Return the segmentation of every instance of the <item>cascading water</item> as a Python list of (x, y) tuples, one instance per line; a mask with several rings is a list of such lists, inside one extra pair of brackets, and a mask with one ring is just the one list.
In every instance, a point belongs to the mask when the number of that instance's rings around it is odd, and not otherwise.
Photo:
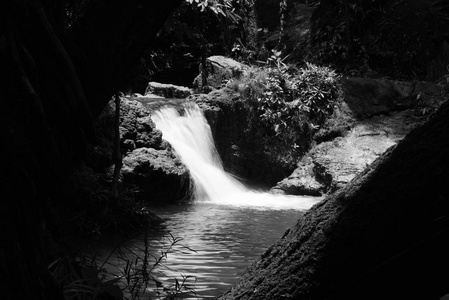
[(307, 209), (321, 199), (315, 197), (293, 196), (275, 195), (251, 190), (247, 188), (230, 174), (224, 171), (220, 158), (215, 146), (210, 128), (200, 108), (194, 103), (186, 102), (179, 114), (179, 108), (171, 107), (166, 107), (157, 111), (151, 116), (156, 126), (163, 134), (163, 138), (171, 144), (177, 154), (190, 171), (194, 184), (194, 198), (198, 201), (220, 204), (277, 209), (297, 209), (302, 210)]

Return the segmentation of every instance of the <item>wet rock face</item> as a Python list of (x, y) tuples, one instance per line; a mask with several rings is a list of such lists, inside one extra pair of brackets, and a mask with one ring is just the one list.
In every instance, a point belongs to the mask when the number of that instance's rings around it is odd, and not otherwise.
[(258, 112), (255, 108), (248, 104), (247, 100), (234, 91), (223, 89), (210, 92), (209, 94), (193, 95), (190, 100), (197, 102), (202, 109), (211, 127), (216, 145), (221, 158), (226, 169), (237, 176), (250, 186), (269, 188), (286, 176), (293, 170), (294, 163), (284, 163), (282, 155), (274, 150), (273, 139), (270, 140), (270, 135), (257, 125)]
[[(190, 177), (188, 171), (172, 152), (170, 146), (166, 141), (162, 139), (162, 133), (156, 128), (150, 117), (150, 112), (141, 102), (123, 97), (121, 97), (120, 132), (121, 152), (123, 156), (123, 166), (121, 172), (122, 179), (124, 184), (138, 186), (143, 192), (143, 196), (146, 201), (157, 202), (174, 202), (182, 200), (188, 197), (190, 182)], [(99, 120), (105, 140), (109, 140), (106, 149), (112, 149), (115, 107), (112, 101), (103, 113)], [(113, 169), (113, 166), (106, 165), (106, 168)], [(105, 153), (110, 157), (110, 151)]]
[(145, 91), (145, 95), (152, 94), (166, 98), (185, 98), (191, 95), (192, 91), (187, 87), (170, 84), (155, 82), (149, 82)]
[(272, 189), (275, 193), (317, 195), (333, 192), (347, 185), (352, 179), (391, 147), (395, 145), (401, 140), (414, 128), (424, 123), (428, 117), (440, 104), (444, 98), (444, 87), (424, 82), (406, 82), (379, 80), (364, 78), (348, 78), (343, 80), (343, 88), (345, 92), (344, 102), (340, 103), (336, 113), (315, 136), (316, 145), (310, 149), (300, 162), (292, 174), (275, 185)]
[(145, 199), (152, 202), (157, 202), (161, 203), (174, 202), (181, 200), (186, 197), (189, 188), (190, 182), (189, 174), (184, 165), (168, 150), (158, 150), (151, 148), (138, 148), (129, 153), (124, 157), (122, 170), (123, 182), (137, 185), (143, 189)]

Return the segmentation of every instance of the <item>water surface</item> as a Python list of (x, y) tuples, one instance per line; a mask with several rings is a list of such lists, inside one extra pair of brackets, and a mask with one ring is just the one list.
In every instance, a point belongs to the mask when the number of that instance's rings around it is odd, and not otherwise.
[[(193, 204), (176, 205), (154, 208), (155, 213), (166, 220), (164, 226), (150, 232), (146, 232), (122, 245), (121, 252), (113, 254), (123, 257), (108, 265), (112, 272), (121, 272), (134, 262), (138, 262), (139, 270), (143, 262), (134, 258), (147, 253), (151, 254), (146, 261), (150, 267), (157, 261), (157, 267), (151, 270), (150, 284), (145, 292), (155, 299), (159, 292), (166, 295), (174, 290), (179, 291), (178, 298), (193, 299), (202, 299), (215, 298), (230, 288), (250, 265), (273, 243), (282, 236), (287, 229), (294, 225), (303, 212), (317, 202), (319, 198), (275, 195), (249, 189), (224, 170), (221, 160), (215, 147), (210, 128), (200, 108), (194, 103), (185, 103), (177, 107), (162, 107), (152, 115), (152, 119), (167, 141), (171, 144), (176, 154), (186, 166), (193, 181), (192, 193), (195, 200)], [(139, 273), (140, 278), (146, 274)], [(191, 290), (182, 288), (188, 286)]]
[[(167, 255), (164, 267), (159, 270), (167, 276), (162, 275), (159, 279), (166, 285), (172, 284), (175, 277), (182, 278), (181, 274), (185, 276), (191, 276), (196, 279), (195, 290), (199, 299), (214, 298), (227, 290), (242, 275), (246, 268), (258, 258), (268, 247), (282, 236), (287, 229), (295, 224), (296, 220), (302, 216), (302, 212), (297, 210), (274, 210), (265, 208), (245, 207), (222, 205), (211, 203), (198, 203), (191, 205), (178, 205), (156, 208), (156, 213), (166, 219), (165, 227), (154, 233), (151, 245), (155, 251), (161, 250), (169, 244), (169, 240), (162, 237), (169, 232), (174, 236), (184, 239)], [(138, 245), (143, 246), (142, 238), (135, 240)]]

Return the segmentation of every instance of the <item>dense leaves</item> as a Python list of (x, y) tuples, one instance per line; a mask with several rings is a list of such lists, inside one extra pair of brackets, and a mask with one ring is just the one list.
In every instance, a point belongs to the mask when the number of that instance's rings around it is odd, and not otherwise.
[(314, 134), (323, 124), (326, 119), (332, 114), (336, 103), (341, 95), (341, 90), (337, 73), (330, 68), (307, 64), (303, 68), (297, 69), (288, 66), (282, 61), (280, 52), (273, 51), (265, 67), (259, 68), (249, 68), (240, 78), (232, 79), (226, 86), (240, 93), (248, 107), (250, 121), (253, 127), (254, 133), (263, 148), (263, 151), (270, 154), (279, 166), (291, 166), (296, 164), (298, 158), (307, 151)]
[(314, 13), (313, 30), (310, 41), (312, 50), (307, 57), (311, 60), (322, 63), (330, 63), (342, 69), (360, 68), (364, 66), (389, 75), (404, 76), (431, 76), (432, 70), (428, 69), (429, 65), (440, 53), (441, 49), (448, 40), (449, 36), (449, 15), (447, 2), (438, 0), (418, 1), (406, 1), (402, 0), (388, 1), (375, 0), (371, 1), (347, 0), (340, 0), (335, 3), (331, 1), (324, 1)]

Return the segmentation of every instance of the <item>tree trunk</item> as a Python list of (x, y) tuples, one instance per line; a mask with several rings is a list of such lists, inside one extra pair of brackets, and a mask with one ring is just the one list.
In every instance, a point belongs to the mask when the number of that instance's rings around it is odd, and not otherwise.
[(27, 0), (21, 1), (8, 0), (0, 2), (0, 93), (2, 97), (0, 125), (2, 129), (0, 154), (2, 158), (0, 164), (2, 208), (0, 212), (1, 241), (0, 246), (0, 299), (64, 299), (61, 289), (48, 270), (48, 263), (59, 255), (51, 245), (52, 240), (58, 240), (57, 216), (52, 211), (53, 203), (63, 204), (73, 196), (72, 169), (86, 155), (87, 142), (93, 135), (92, 122), (124, 80), (126, 71), (136, 62), (172, 10), (182, 0), (160, 1), (108, 1), (92, 0), (90, 9), (67, 33), (62, 26), (61, 16), (56, 14), (62, 10), (59, 1)]
[(349, 0), (344, 0), (344, 5), (345, 25), (346, 44), (348, 51), (348, 58), (349, 62), (352, 58), (353, 54), (353, 50), (352, 31), (352, 21), (351, 19), (349, 10), (350, 10), (349, 4)]
[(122, 159), (120, 148), (120, 99), (119, 92), (116, 92), (115, 97), (115, 125), (114, 123), (115, 130), (114, 143), (113, 160), (115, 164), (113, 176), (112, 181), (112, 191), (113, 197), (117, 200), (119, 197), (119, 181), (120, 171), (123, 164)]

